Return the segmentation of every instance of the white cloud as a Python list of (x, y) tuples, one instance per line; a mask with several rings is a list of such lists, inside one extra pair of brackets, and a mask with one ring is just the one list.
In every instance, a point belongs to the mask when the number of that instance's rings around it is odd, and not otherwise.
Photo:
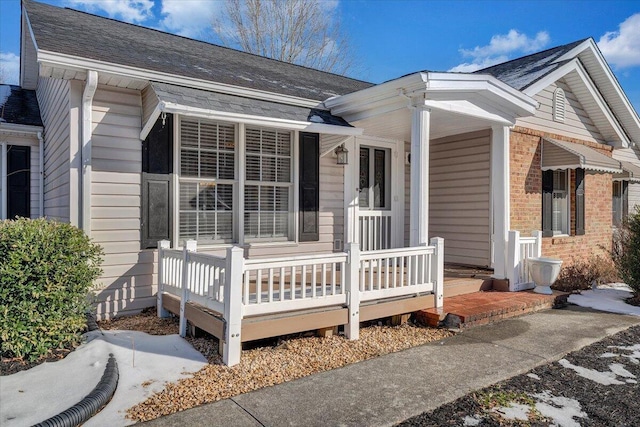
[(599, 40), (598, 45), (603, 54), (609, 63), (618, 68), (640, 66), (640, 13), (636, 13), (628, 18), (619, 25), (619, 31), (606, 32)]
[(19, 56), (11, 52), (0, 52), (0, 83), (4, 84), (8, 84), (19, 85), (20, 60)]
[(471, 72), (497, 64), (509, 60), (510, 55), (516, 53), (523, 54), (527, 54), (538, 51), (545, 47), (550, 42), (550, 35), (545, 31), (540, 31), (533, 38), (512, 28), (507, 34), (493, 35), (488, 45), (481, 46), (477, 46), (472, 49), (460, 49), (459, 51), (464, 57), (471, 58), (471, 61), (462, 63), (450, 69), (451, 72)]
[(101, 11), (107, 14), (108, 17), (117, 19), (132, 23), (141, 23), (153, 18), (153, 14), (152, 9), (154, 5), (154, 0), (67, 0), (66, 2), (69, 6), (78, 8), (93, 13)]
[(222, 3), (203, 0), (162, 0), (160, 27), (167, 31), (188, 37), (197, 37), (209, 31), (214, 17), (221, 9)]
[(485, 58), (479, 61), (475, 62), (466, 62), (458, 65), (448, 70), (451, 72), (455, 72), (470, 73), (480, 69), (486, 68), (499, 63), (508, 61), (508, 56), (497, 56), (493, 57)]

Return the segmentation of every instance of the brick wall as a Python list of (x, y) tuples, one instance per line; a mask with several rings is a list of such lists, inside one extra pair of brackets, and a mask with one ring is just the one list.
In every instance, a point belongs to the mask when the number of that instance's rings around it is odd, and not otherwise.
[[(543, 136), (586, 145), (611, 157), (612, 147), (515, 126), (511, 133), (510, 147), (511, 203), (511, 229), (520, 231), (524, 235), (530, 235), (532, 231), (542, 229), (542, 172), (540, 168), (541, 157), (541, 142)], [(543, 238), (543, 255), (562, 259), (569, 264), (573, 257), (586, 258), (591, 255), (602, 254), (603, 248), (610, 248), (612, 231), (612, 174), (585, 172), (585, 235), (575, 236), (575, 171), (570, 172), (571, 215), (571, 235), (566, 237), (555, 237)]]

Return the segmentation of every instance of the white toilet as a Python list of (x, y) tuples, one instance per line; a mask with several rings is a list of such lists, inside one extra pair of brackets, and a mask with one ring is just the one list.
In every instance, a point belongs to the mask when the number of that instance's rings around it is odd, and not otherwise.
[(536, 286), (533, 291), (537, 293), (551, 295), (552, 291), (550, 287), (557, 279), (559, 274), (562, 263), (562, 260), (550, 258), (529, 258), (527, 261), (529, 266), (529, 270), (532, 280), (535, 282)]

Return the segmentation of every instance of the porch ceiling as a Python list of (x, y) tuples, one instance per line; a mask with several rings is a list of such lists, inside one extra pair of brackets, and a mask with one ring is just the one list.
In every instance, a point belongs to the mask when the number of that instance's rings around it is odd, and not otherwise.
[[(364, 129), (364, 134), (379, 137), (407, 141), (411, 141), (411, 123), (412, 111), (406, 107), (383, 114), (379, 116), (366, 118), (358, 121), (350, 122), (355, 126)], [(431, 111), (431, 118), (430, 139), (435, 139), (447, 136), (465, 133), (490, 128), (491, 124), (487, 121), (481, 119), (435, 109)]]

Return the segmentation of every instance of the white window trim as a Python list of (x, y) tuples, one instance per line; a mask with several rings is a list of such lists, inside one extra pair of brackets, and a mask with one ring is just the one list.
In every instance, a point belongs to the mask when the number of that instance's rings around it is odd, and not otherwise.
[[(566, 203), (566, 211), (564, 217), (564, 224), (566, 228), (566, 232), (556, 232), (556, 230), (552, 230), (554, 234), (553, 233), (553, 237), (563, 237), (570, 236), (571, 228), (571, 190), (570, 186), (571, 182), (570, 175), (571, 177), (571, 170), (567, 169), (562, 170), (558, 170), (558, 172), (565, 172)], [(552, 192), (552, 200), (555, 193), (556, 193), (555, 186), (555, 179), (553, 180), (554, 188)], [(552, 229), (556, 227), (553, 226), (553, 218), (552, 221)]]
[[(246, 247), (289, 246), (297, 246), (299, 242), (298, 236), (299, 226), (298, 222), (299, 212), (299, 134), (297, 130), (284, 127), (257, 125), (248, 125), (252, 127), (287, 131), (292, 133), (291, 170), (291, 182), (287, 184), (290, 188), (289, 207), (289, 235), (286, 239), (268, 238), (246, 238), (244, 231), (244, 194), (247, 183), (245, 170), (246, 166), (246, 124), (225, 122), (220, 120), (204, 119), (200, 117), (193, 118), (216, 122), (229, 123), (235, 125), (235, 158), (236, 172), (234, 181), (233, 208), (233, 243), (207, 243), (198, 246), (202, 248), (226, 248), (236, 245)], [(179, 228), (180, 223), (179, 184), (181, 179), (180, 168), (181, 144), (181, 136), (180, 132), (182, 115), (174, 114), (173, 142), (173, 214), (173, 228), (172, 239), (175, 247), (181, 247)]]

